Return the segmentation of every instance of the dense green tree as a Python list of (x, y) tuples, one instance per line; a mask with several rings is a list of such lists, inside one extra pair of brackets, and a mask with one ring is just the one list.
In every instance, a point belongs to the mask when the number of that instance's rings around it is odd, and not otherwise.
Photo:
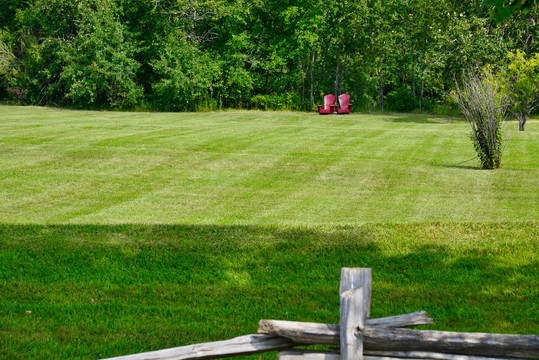
[(135, 82), (135, 73), (140, 65), (132, 56), (136, 53), (135, 44), (131, 43), (126, 35), (124, 25), (119, 21), (114, 4), (108, 0), (96, 0), (94, 4), (79, 4), (79, 17), (76, 22), (77, 36), (70, 41), (63, 42), (58, 54), (63, 64), (57, 85), (54, 90), (63, 92), (65, 102), (78, 106), (99, 106), (123, 108), (133, 107), (140, 102), (142, 95), (142, 87)]
[(485, 0), (485, 5), (492, 5), (491, 15), (496, 21), (500, 22), (507, 19), (513, 14), (517, 12), (528, 13), (533, 9), (537, 7), (537, 1), (535, 0)]
[(14, 30), (17, 28), (16, 23), (16, 14), (24, 9), (28, 5), (28, 1), (24, 0), (4, 0), (0, 2), (0, 28), (3, 28), (5, 30)]
[(171, 34), (164, 43), (158, 58), (151, 64), (159, 78), (153, 85), (154, 102), (163, 110), (197, 110), (197, 104), (213, 97), (220, 87), (221, 71), (222, 62), (217, 57), (200, 50), (197, 46), (186, 39), (179, 39)]
[(15, 67), (10, 75), (7, 79), (7, 90), (13, 99), (22, 103), (36, 104), (41, 105), (56, 104), (58, 99), (50, 98), (49, 86), (57, 81), (61, 65), (58, 60), (57, 54), (60, 47), (61, 41), (53, 38), (49, 38), (44, 40), (36, 37), (31, 34), (25, 34), (22, 42), (18, 44), (18, 48), (14, 49), (14, 54), (18, 60)]
[(233, 35), (227, 44), (227, 51), (224, 52), (223, 71), (224, 82), (221, 91), (227, 104), (235, 104), (233, 105), (241, 109), (243, 105), (243, 99), (249, 98), (254, 85), (254, 74), (250, 71), (257, 65), (253, 64), (252, 53), (254, 50), (252, 42), (247, 32), (243, 32), (237, 35)]
[(8, 79), (8, 92), (17, 100), (21, 102), (41, 105), (58, 103), (60, 99), (51, 95), (49, 87), (58, 81), (62, 63), (58, 60), (58, 52), (63, 42), (72, 37), (76, 31), (74, 25), (77, 14), (77, 4), (64, 0), (37, 0), (29, 2), (21, 2), (19, 7), (15, 11), (15, 15), (11, 23), (6, 26), (9, 30), (10, 25), (15, 26), (11, 31), (18, 38), (14, 41), (13, 52), (19, 61), (15, 74)]
[(510, 101), (510, 110), (519, 122), (519, 130), (524, 131), (527, 118), (530, 114), (539, 104), (539, 52), (527, 59), (526, 54), (518, 50), (514, 53), (510, 52), (507, 57), (508, 63), (502, 70), (498, 72), (497, 77), (503, 89), (505, 90)]
[(328, 93), (351, 95), (355, 110), (394, 110), (433, 109), (445, 99), (466, 70), (501, 63), (509, 51), (521, 50), (529, 56), (538, 52), (537, 6), (531, 6), (500, 22), (493, 22), (488, 15), (493, 6), (485, 6), (482, 0), (346, 0), (335, 2), (316, 0), (101, 0), (5, 0), (0, 9), (0, 26), (3, 58), (2, 71), (0, 98), (8, 98), (22, 103), (81, 107), (130, 108), (141, 106), (157, 110), (192, 110), (217, 107), (312, 109)]
[(75, 36), (77, 31), (76, 21), (79, 16), (79, 3), (67, 0), (36, 0), (32, 1), (28, 1), (28, 5), (20, 8), (17, 12), (14, 20), (19, 23), (22, 30), (33, 34), (37, 39), (56, 38), (62, 39)]
[(539, 6), (536, 6), (526, 13), (518, 12), (514, 14), (508, 19), (498, 24), (498, 27), (503, 31), (506, 44), (508, 48), (514, 51), (518, 49), (529, 55), (539, 52)]

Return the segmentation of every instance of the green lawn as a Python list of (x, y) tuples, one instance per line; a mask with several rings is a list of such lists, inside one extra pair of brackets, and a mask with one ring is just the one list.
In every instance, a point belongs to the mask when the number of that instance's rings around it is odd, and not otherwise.
[[(467, 123), (460, 119), (413, 115), (378, 115), (324, 116), (285, 112), (151, 113), (94, 112), (0, 106), (0, 359), (93, 359), (222, 339), (255, 332), (260, 318), (338, 323), (338, 287), (341, 266), (373, 267), (373, 291), (372, 318), (426, 309), (436, 322), (430, 329), (539, 334), (539, 227), (539, 120), (529, 120), (526, 131), (513, 133), (498, 171), (479, 170), (472, 146)], [(276, 354), (262, 355), (263, 359), (273, 359)], [(516, 124), (509, 123), (507, 135)]]
[(72, 111), (17, 107), (0, 107), (0, 181), (0, 222), (23, 224), (102, 224), (125, 223), (196, 224), (251, 224), (309, 225), (423, 222), (427, 221), (478, 222), (534, 220), (538, 218), (539, 121), (530, 120), (525, 132), (515, 132), (504, 154), (502, 169), (495, 171), (478, 171), (478, 159), (464, 162), (474, 156), (467, 123), (461, 120), (421, 116), (360, 115), (323, 117), (311, 114), (260, 112), (229, 112), (186, 114), (113, 113)]

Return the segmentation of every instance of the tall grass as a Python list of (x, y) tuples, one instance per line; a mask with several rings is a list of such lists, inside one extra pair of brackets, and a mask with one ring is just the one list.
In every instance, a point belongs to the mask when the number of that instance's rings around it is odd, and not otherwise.
[(504, 121), (507, 117), (508, 100), (506, 94), (501, 88), (491, 72), (488, 70), (481, 74), (470, 74), (464, 78), (464, 82), (458, 94), (458, 104), (460, 109), (470, 124), (472, 131), (470, 137), (474, 145), (474, 147), (484, 169), (492, 169), (500, 167), (503, 148), (502, 127)]

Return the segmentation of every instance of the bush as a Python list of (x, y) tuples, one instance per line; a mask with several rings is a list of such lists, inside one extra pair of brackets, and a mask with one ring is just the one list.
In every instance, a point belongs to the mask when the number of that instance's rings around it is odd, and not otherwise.
[(409, 112), (413, 111), (416, 107), (416, 102), (410, 89), (406, 87), (400, 87), (388, 93), (386, 97), (387, 105), (388, 108), (395, 111)]
[(7, 89), (8, 79), (12, 77), (15, 72), (16, 74), (16, 58), (12, 51), (10, 46), (3, 41), (2, 33), (0, 31), (0, 100), (8, 96)]
[(460, 116), (461, 112), (459, 111), (458, 98), (457, 94), (453, 90), (447, 94), (440, 99), (439, 103), (433, 105), (432, 112), (437, 115), (448, 116)]
[(465, 76), (462, 87), (463, 88), (459, 88), (457, 100), (459, 108), (471, 126), (472, 132), (470, 136), (482, 165), (484, 169), (500, 168), (502, 149), (502, 124), (506, 117), (506, 112), (507, 108), (505, 95), (501, 90), (499, 85), (488, 69), (483, 74)]
[(289, 92), (279, 94), (257, 95), (251, 98), (251, 102), (253, 107), (257, 109), (266, 110), (299, 110), (303, 109), (305, 105), (302, 103), (301, 98), (298, 93)]

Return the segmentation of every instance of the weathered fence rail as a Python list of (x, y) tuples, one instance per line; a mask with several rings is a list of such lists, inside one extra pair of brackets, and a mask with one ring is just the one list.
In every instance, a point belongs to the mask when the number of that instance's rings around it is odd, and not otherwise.
[[(436, 351), (440, 352), (449, 351), (460, 354), (499, 356), (539, 356), (539, 352), (537, 343), (538, 337), (531, 335), (514, 335), (479, 333), (466, 333), (424, 330), (396, 329), (387, 329), (375, 327), (365, 327), (362, 332), (364, 347), (371, 350), (405, 350)], [(297, 343), (307, 344), (340, 345), (340, 334), (335, 329), (335, 325), (326, 328), (313, 326), (309, 322), (306, 328), (303, 323), (270, 321), (264, 320), (260, 323), (259, 332), (276, 335), (287, 338)]]
[[(278, 360), (400, 360), (404, 359), (431, 360), (492, 360), (539, 359), (539, 335), (516, 335), (477, 333), (463, 333), (440, 331), (402, 329), (406, 327), (433, 323), (425, 312), (421, 312), (376, 319), (369, 319), (370, 312), (372, 273), (371, 269), (351, 268), (343, 268), (341, 274), (340, 297), (340, 325), (273, 320), (260, 320), (258, 334), (243, 336), (228, 340), (190, 345), (186, 346), (111, 358), (106, 360), (181, 360), (210, 359), (280, 350)], [(339, 351), (316, 351), (293, 348), (309, 344), (339, 345)]]

